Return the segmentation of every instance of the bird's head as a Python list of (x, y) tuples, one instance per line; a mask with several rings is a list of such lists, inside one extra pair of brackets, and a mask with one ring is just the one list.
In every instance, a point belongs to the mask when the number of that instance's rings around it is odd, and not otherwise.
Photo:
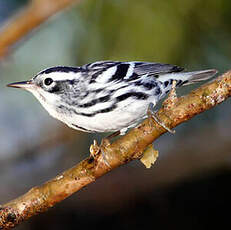
[(24, 89), (32, 93), (40, 102), (44, 107), (48, 110), (53, 107), (53, 108), (61, 103), (63, 99), (71, 97), (73, 93), (77, 93), (79, 89), (75, 86), (78, 86), (79, 76), (80, 72), (79, 68), (71, 67), (65, 67), (60, 66), (56, 67), (53, 67), (40, 72), (34, 77), (30, 80), (26, 81), (12, 83), (7, 85), (9, 87), (19, 88)]

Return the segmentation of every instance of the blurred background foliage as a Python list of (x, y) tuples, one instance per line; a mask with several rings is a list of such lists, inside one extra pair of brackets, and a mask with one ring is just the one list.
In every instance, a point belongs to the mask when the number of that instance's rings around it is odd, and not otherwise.
[[(5, 88), (6, 83), (28, 79), (44, 68), (57, 65), (80, 65), (98, 60), (136, 60), (169, 63), (183, 66), (188, 70), (216, 68), (222, 73), (230, 68), (231, 52), (231, 2), (227, 0), (170, 0), (166, 1), (156, 0), (83, 0), (81, 3), (53, 17), (16, 46), (8, 57), (1, 61), (0, 70), (0, 203), (4, 203), (27, 191), (31, 187), (42, 183), (78, 162), (87, 156), (89, 146), (96, 137), (99, 141), (102, 135), (82, 133), (72, 130), (50, 117), (37, 101), (27, 92)], [(230, 224), (226, 209), (231, 204), (229, 179), (231, 179), (231, 141), (231, 114), (230, 99), (215, 109), (206, 112), (177, 128), (176, 135), (166, 134), (154, 143), (160, 154), (157, 163), (148, 171), (138, 160), (115, 170), (82, 190), (46, 213), (33, 218), (16, 229), (40, 229), (43, 224), (43, 229), (69, 229), (97, 227), (104, 229), (122, 229), (148, 227), (167, 229), (207, 229), (212, 226), (221, 227)], [(31, 1), (21, 0), (0, 0), (0, 22), (3, 26), (17, 11), (21, 10)], [(188, 93), (195, 85), (179, 90), (179, 94)]]

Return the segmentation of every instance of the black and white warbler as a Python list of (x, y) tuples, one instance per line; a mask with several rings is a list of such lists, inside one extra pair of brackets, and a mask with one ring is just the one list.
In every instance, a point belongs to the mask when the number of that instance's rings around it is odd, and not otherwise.
[(123, 135), (129, 127), (134, 127), (141, 120), (147, 116), (147, 111), (150, 104), (154, 105), (170, 91), (174, 80), (177, 87), (209, 79), (218, 72), (214, 69), (190, 72), (182, 72), (183, 68), (174, 65), (148, 62), (125, 62), (101, 61), (84, 65), (80, 67), (71, 67), (59, 66), (46, 69), (42, 71), (30, 80), (26, 81), (9, 84), (10, 87), (22, 88), (31, 92), (40, 102), (49, 113), (52, 116), (65, 123), (72, 128), (87, 132), (114, 132), (119, 131)]

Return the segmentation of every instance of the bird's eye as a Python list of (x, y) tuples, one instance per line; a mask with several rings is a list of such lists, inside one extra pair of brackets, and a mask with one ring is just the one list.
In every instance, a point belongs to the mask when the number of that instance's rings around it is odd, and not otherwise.
[(47, 86), (51, 85), (53, 82), (54, 81), (50, 78), (47, 78), (44, 80), (44, 84)]

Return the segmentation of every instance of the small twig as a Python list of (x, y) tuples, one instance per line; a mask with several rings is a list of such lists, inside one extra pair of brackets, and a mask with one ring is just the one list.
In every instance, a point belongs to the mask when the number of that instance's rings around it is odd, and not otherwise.
[[(106, 164), (102, 157), (102, 152), (95, 159), (90, 157), (84, 160), (72, 168), (59, 175), (55, 178), (40, 186), (32, 189), (24, 195), (0, 207), (0, 229), (8, 229), (15, 226), (21, 222), (37, 214), (45, 211), (56, 204), (88, 184), (93, 182), (99, 177), (111, 170), (134, 159), (140, 159), (145, 148), (150, 145), (153, 141), (167, 131), (158, 124), (150, 125), (150, 121), (147, 119), (138, 126), (139, 127), (133, 129), (127, 134), (105, 148), (104, 151), (107, 161), (110, 165), (110, 167)], [(213, 81), (201, 87), (187, 95), (177, 99), (170, 109), (166, 108), (166, 106), (162, 107), (158, 113), (158, 117), (169, 127), (172, 128), (190, 119), (194, 116), (211, 108), (221, 103), (226, 99), (231, 96), (231, 71), (230, 71)]]
[(0, 59), (9, 53), (10, 48), (17, 42), (23, 38), (30, 32), (44, 22), (50, 17), (56, 13), (64, 9), (69, 6), (73, 3), (77, 2), (77, 0), (48, 0), (50, 1), (44, 0), (32, 0), (30, 4), (17, 15), (14, 17), (3, 26), (0, 31)]

